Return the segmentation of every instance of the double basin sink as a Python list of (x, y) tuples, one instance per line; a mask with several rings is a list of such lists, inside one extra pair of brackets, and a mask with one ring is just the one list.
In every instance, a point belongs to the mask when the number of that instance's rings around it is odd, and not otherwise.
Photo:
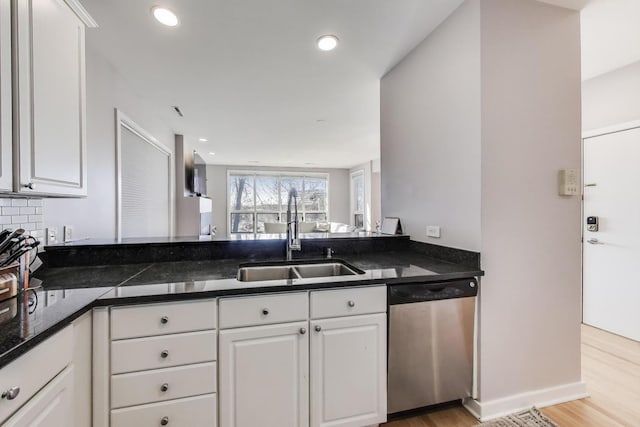
[(352, 276), (358, 274), (364, 274), (363, 271), (341, 260), (322, 260), (320, 261), (278, 262), (274, 263), (248, 264), (241, 265), (238, 271), (237, 279), (242, 282), (266, 281), (271, 280), (287, 280), (346, 276)]

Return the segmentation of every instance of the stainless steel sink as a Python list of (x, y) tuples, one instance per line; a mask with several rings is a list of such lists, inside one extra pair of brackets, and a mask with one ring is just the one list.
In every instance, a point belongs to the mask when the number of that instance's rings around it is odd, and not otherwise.
[(314, 278), (348, 276), (365, 273), (341, 261), (324, 261), (322, 262), (305, 262), (297, 264), (276, 264), (251, 266), (245, 265), (239, 267), (237, 279), (240, 281), (245, 282), (277, 280), (284, 280)]
[(340, 263), (327, 263), (323, 264), (308, 264), (296, 265), (295, 268), (300, 276), (303, 278), (328, 277), (351, 275), (355, 275), (355, 272), (346, 266)]
[(255, 267), (241, 267), (238, 272), (238, 280), (245, 282), (277, 280), (299, 279), (300, 275), (296, 271), (294, 267), (290, 266), (257, 266)]

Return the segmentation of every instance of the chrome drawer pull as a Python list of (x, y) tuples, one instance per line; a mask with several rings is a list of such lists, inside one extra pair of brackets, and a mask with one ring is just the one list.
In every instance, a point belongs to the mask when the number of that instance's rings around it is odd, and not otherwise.
[(316, 332), (320, 332), (322, 329), (323, 328), (319, 325), (316, 325), (314, 329), (315, 329)]
[(165, 384), (162, 384), (161, 388), (160, 388), (162, 392), (167, 392), (169, 388), (169, 385), (167, 383), (163, 383)]
[(161, 352), (161, 356), (163, 359), (168, 357), (169, 356), (169, 352), (168, 350), (164, 350)]
[(269, 310), (267, 308), (263, 308), (265, 309), (262, 309), (262, 313), (265, 317), (266, 316), (269, 314)]
[(2, 393), (1, 398), (8, 400), (12, 400), (16, 398), (19, 395), (20, 391), (20, 387), (15, 386), (17, 387), (13, 387)]
[(307, 334), (305, 333), (307, 332), (306, 328), (300, 328), (300, 330), (299, 331), (301, 335)]
[(348, 301), (348, 306), (353, 308), (354, 306), (355, 308), (355, 302), (353, 300), (349, 300), (351, 301)]
[(169, 424), (169, 417), (166, 416), (161, 419), (160, 424), (163, 426), (165, 426)]
[(162, 316), (160, 320), (161, 324), (167, 324), (169, 320), (168, 316)]

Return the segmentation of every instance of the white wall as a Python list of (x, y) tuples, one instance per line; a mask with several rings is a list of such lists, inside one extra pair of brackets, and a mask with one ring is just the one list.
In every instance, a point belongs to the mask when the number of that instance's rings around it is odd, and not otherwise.
[(244, 166), (207, 165), (207, 196), (213, 199), (213, 224), (217, 229), (217, 235), (227, 236), (227, 170), (258, 170), (292, 172), (304, 172), (325, 173), (329, 173), (329, 211), (330, 221), (334, 222), (349, 223), (349, 189), (350, 181), (348, 169), (316, 169)]
[[(382, 216), (400, 217), (405, 232), (415, 240), (476, 251), (480, 249), (480, 23), (480, 8), (478, 1), (466, 1), (421, 44), (381, 80), (381, 164)], [(440, 239), (426, 238), (426, 225), (439, 225), (443, 234)]]
[(543, 394), (521, 399), (513, 404), (533, 404), (549, 398), (543, 390), (553, 387), (568, 387), (559, 394), (563, 397), (582, 390), (580, 360), (581, 284), (581, 214), (579, 197), (562, 197), (557, 195), (557, 170), (564, 168), (580, 168), (580, 24), (578, 12), (527, 0), (482, 0), (482, 242), (481, 246), (482, 268), (487, 272), (481, 286), (480, 311), (480, 398), (487, 406), (519, 393), (536, 391)]
[(45, 199), (44, 220), (45, 227), (58, 226), (60, 242), (63, 225), (70, 225), (73, 229), (73, 238), (116, 238), (116, 203), (115, 120), (114, 108), (118, 108), (162, 143), (173, 151), (174, 133), (159, 118), (157, 107), (150, 104), (144, 99), (131, 91), (114, 67), (91, 48), (91, 32), (87, 31), (86, 73), (87, 87), (87, 143), (88, 165), (88, 197), (80, 199)]
[(640, 120), (640, 61), (586, 81), (582, 85), (582, 127), (583, 131), (593, 130), (617, 124)]
[[(381, 131), (383, 216), (399, 216), (413, 239), (482, 252), (482, 267), (486, 274), (481, 283), (479, 305), (478, 401), (469, 403), (484, 418), (552, 401), (572, 399), (584, 393), (580, 372), (581, 269), (580, 250), (580, 199), (558, 197), (556, 179), (559, 168), (580, 168), (580, 33), (578, 12), (530, 0), (468, 0), (431, 35), (381, 81)], [(439, 241), (424, 238), (426, 225), (441, 225), (442, 237)]]

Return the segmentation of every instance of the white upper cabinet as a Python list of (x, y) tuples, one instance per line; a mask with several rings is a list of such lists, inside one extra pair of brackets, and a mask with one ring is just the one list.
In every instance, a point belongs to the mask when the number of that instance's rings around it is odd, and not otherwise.
[(2, 1), (0, 4), (0, 192), (7, 192), (12, 191), (12, 130), (11, 93), (12, 89), (11, 84), (11, 26), (10, 1)]
[(16, 49), (14, 53), (14, 148), (17, 152), (17, 161), (14, 165), (14, 191), (19, 193), (61, 196), (83, 196), (87, 194), (85, 89), (85, 25), (96, 26), (76, 0), (15, 0), (14, 5), (15, 25), (13, 29)]

